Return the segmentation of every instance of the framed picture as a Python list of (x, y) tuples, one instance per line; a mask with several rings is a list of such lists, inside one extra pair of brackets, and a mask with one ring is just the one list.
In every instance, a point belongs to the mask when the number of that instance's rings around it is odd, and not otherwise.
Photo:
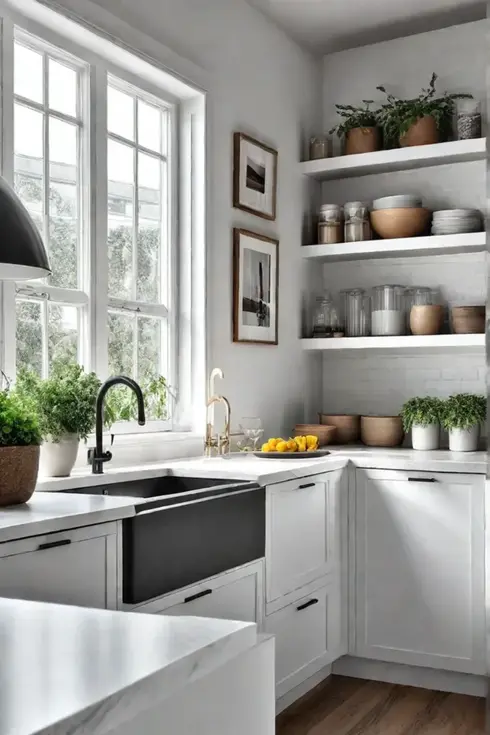
[(234, 171), (233, 194), (233, 206), (271, 221), (276, 219), (277, 185), (277, 151), (242, 133), (234, 133)]
[(233, 273), (233, 341), (278, 345), (278, 302), (279, 242), (275, 240), (247, 230), (235, 228), (233, 232), (234, 240)]

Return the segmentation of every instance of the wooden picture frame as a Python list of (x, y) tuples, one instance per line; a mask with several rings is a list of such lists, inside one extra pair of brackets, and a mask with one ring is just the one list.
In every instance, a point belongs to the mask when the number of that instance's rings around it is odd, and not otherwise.
[(277, 206), (277, 170), (278, 152), (255, 139), (241, 132), (235, 132), (234, 137), (233, 178), (233, 203), (234, 207), (268, 220), (275, 221)]
[(279, 241), (245, 229), (234, 228), (233, 233), (233, 341), (241, 343), (278, 345)]

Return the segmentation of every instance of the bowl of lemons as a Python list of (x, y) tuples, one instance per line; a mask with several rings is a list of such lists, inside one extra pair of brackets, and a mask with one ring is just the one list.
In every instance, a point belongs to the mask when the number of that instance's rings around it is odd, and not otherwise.
[(260, 451), (254, 452), (254, 456), (266, 458), (297, 458), (295, 459), (316, 457), (328, 455), (329, 451), (319, 449), (319, 441), (317, 436), (311, 435), (305, 435), (287, 439), (279, 438), (271, 438), (263, 444)]

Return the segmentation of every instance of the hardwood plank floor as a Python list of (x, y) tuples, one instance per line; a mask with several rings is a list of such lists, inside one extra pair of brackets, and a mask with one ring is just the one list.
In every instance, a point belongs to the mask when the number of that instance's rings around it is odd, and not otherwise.
[(477, 698), (416, 688), (337, 676), (333, 676), (278, 716), (276, 724), (276, 735), (482, 735), (485, 731), (485, 700)]

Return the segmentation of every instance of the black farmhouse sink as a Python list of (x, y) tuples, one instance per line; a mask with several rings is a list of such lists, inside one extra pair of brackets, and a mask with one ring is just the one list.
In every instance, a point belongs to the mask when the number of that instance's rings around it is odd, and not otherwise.
[(237, 483), (244, 484), (242, 481), (204, 477), (199, 478), (187, 477), (164, 476), (162, 477), (148, 478), (140, 480), (133, 480), (111, 484), (105, 484), (73, 489), (62, 490), (61, 493), (95, 495), (102, 495), (120, 497), (151, 498), (185, 493), (236, 484)]

